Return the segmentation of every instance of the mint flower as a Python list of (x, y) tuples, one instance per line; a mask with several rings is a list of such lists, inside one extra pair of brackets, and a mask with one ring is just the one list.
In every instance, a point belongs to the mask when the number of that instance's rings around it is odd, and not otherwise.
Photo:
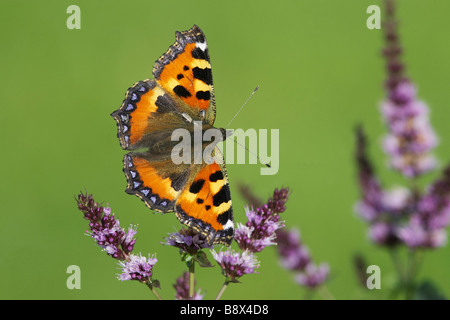
[(119, 275), (119, 279), (123, 281), (128, 280), (137, 280), (142, 282), (146, 282), (151, 281), (152, 273), (153, 266), (158, 262), (154, 254), (152, 258), (149, 254), (148, 258), (144, 257), (141, 255), (137, 255), (131, 254), (128, 261), (121, 261), (120, 264), (122, 273)]
[(231, 249), (227, 249), (229, 250), (217, 252), (214, 250), (210, 250), (213, 256), (222, 269), (222, 274), (226, 277), (227, 281), (234, 282), (239, 282), (238, 279), (244, 275), (247, 274), (257, 273), (256, 270), (259, 266), (259, 263), (255, 255), (251, 251), (236, 252)]

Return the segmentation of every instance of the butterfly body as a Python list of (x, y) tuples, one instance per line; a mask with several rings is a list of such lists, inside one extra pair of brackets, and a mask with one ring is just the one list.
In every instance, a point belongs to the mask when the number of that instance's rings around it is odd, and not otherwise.
[[(118, 126), (118, 137), (122, 148), (131, 151), (124, 156), (123, 167), (127, 180), (126, 193), (138, 195), (151, 210), (165, 213), (174, 212), (180, 222), (204, 234), (211, 244), (230, 244), (234, 235), (234, 227), (230, 193), (225, 165), (220, 150), (213, 145), (227, 137), (226, 130), (214, 128), (216, 111), (210, 61), (206, 39), (202, 31), (195, 25), (190, 30), (176, 33), (176, 42), (157, 60), (153, 69), (154, 80), (150, 79), (138, 82), (128, 89), (126, 96), (120, 108), (111, 114)], [(189, 135), (190, 160), (183, 163), (175, 163), (173, 159), (173, 150), (180, 143), (172, 137), (175, 130), (181, 130)], [(219, 138), (212, 146), (210, 141), (201, 141), (200, 151), (201, 155), (208, 146), (212, 147), (212, 162), (196, 156), (195, 151), (198, 134), (201, 138), (209, 129), (215, 129), (219, 134)]]

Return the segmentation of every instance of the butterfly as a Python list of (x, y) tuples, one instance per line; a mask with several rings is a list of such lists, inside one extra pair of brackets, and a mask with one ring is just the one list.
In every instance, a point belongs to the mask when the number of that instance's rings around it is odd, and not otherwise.
[[(153, 70), (153, 79), (139, 81), (127, 90), (125, 98), (120, 108), (111, 114), (117, 123), (119, 140), (122, 148), (129, 151), (123, 158), (123, 170), (127, 179), (126, 193), (136, 195), (152, 210), (163, 213), (174, 212), (180, 222), (204, 235), (210, 244), (223, 244), (229, 246), (234, 236), (234, 227), (232, 205), (227, 173), (223, 157), (219, 149), (215, 146), (211, 154), (214, 161), (205, 161), (175, 164), (172, 158), (172, 151), (178, 141), (172, 141), (172, 132), (181, 128), (194, 135), (195, 125), (202, 124), (202, 132), (213, 127), (216, 111), (213, 83), (209, 53), (205, 35), (198, 26), (194, 25), (190, 30), (176, 33), (176, 41), (155, 63)], [(223, 133), (223, 140), (227, 137), (224, 129), (216, 129)]]

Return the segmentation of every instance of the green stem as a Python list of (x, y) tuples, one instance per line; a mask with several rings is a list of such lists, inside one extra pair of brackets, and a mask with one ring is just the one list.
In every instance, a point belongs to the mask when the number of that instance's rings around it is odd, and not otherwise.
[(419, 250), (410, 250), (408, 258), (408, 267), (407, 272), (405, 278), (405, 298), (410, 301), (414, 295), (416, 285), (415, 283), (415, 279), (418, 273), (421, 264), (423, 259), (423, 251)]
[(195, 283), (195, 262), (196, 261), (192, 260), (189, 265), (189, 297), (192, 298), (194, 297)]
[(230, 282), (227, 280), (225, 280), (225, 281), (218, 294), (219, 295), (217, 295), (215, 300), (219, 300), (221, 297), (223, 293), (227, 287)]
[(389, 251), (391, 258), (398, 275), (399, 280), (402, 284), (404, 282), (405, 276), (404, 268), (403, 268), (401, 260), (398, 253), (398, 250), (395, 246), (394, 248), (390, 248)]
[(304, 294), (303, 299), (304, 300), (311, 300), (314, 294), (314, 290), (307, 288)]
[(400, 258), (398, 248), (394, 247), (389, 249), (389, 253), (393, 264), (398, 276), (398, 281), (397, 285), (393, 288), (389, 295), (389, 299), (394, 299), (403, 289), (405, 285), (406, 274), (405, 269)]

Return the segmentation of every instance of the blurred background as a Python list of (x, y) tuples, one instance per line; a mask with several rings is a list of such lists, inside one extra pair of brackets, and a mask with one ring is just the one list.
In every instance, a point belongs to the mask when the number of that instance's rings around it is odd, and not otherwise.
[[(327, 289), (338, 299), (375, 299), (387, 297), (383, 289), (391, 286), (395, 278), (394, 268), (387, 252), (371, 244), (367, 237), (367, 227), (354, 213), (353, 206), (359, 197), (354, 160), (354, 128), (359, 122), (364, 125), (371, 142), (369, 151), (379, 175), (386, 186), (405, 183), (399, 174), (386, 169), (386, 157), (379, 147), (385, 131), (378, 107), (384, 96), (383, 85), (386, 75), (380, 48), (384, 45), (382, 30), (369, 30), (366, 26), (368, 5), (383, 5), (380, 0), (238, 1), (73, 1), (51, 0), (43, 2), (29, 1), (3, 2), (0, 7), (1, 60), (0, 92), (2, 111), (1, 204), (0, 227), (3, 246), (0, 261), (0, 299), (155, 299), (147, 287), (136, 282), (120, 282), (116, 277), (119, 266), (84, 234), (88, 223), (77, 209), (74, 197), (80, 190), (92, 193), (97, 202), (108, 203), (124, 227), (139, 224), (135, 252), (156, 253), (159, 261), (153, 272), (162, 285), (161, 295), (166, 299), (174, 299), (174, 281), (186, 268), (175, 248), (161, 245), (162, 238), (180, 227), (174, 215), (152, 214), (138, 198), (125, 194), (126, 180), (122, 170), (122, 151), (116, 136), (116, 124), (109, 114), (120, 106), (127, 88), (139, 80), (151, 78), (154, 61), (175, 41), (175, 31), (187, 30), (197, 23), (207, 36), (213, 72), (217, 106), (216, 126), (225, 126), (258, 84), (261, 88), (234, 121), (231, 128), (280, 129), (280, 161), (278, 175), (260, 176), (261, 165), (227, 165), (236, 222), (245, 222), (244, 201), (238, 189), (239, 182), (248, 185), (264, 202), (276, 187), (289, 187), (292, 192), (283, 216), (288, 227), (297, 227), (315, 262), (327, 262), (332, 270)], [(450, 162), (450, 90), (449, 1), (402, 0), (398, 2), (399, 29), (408, 74), (418, 87), (418, 94), (431, 108), (431, 123), (441, 142), (435, 153), (443, 165)], [(261, 264), (259, 274), (242, 277), (242, 284), (231, 284), (223, 295), (223, 299), (303, 299), (306, 291), (293, 281), (292, 274), (280, 267), (276, 250), (269, 247), (258, 255)], [(450, 296), (450, 246), (427, 252), (417, 278), (437, 283), (443, 294)], [(358, 253), (364, 255), (367, 263), (381, 266), (382, 289), (374, 292), (360, 287), (352, 259)], [(208, 269), (197, 268), (197, 287), (202, 289), (207, 299), (214, 299), (223, 282), (218, 266)], [(68, 5), (77, 4), (81, 10), (81, 30), (69, 30), (66, 25)], [(69, 290), (66, 286), (68, 265), (78, 265), (81, 269), (81, 290)], [(439, 170), (421, 180), (424, 185), (438, 175)]]

